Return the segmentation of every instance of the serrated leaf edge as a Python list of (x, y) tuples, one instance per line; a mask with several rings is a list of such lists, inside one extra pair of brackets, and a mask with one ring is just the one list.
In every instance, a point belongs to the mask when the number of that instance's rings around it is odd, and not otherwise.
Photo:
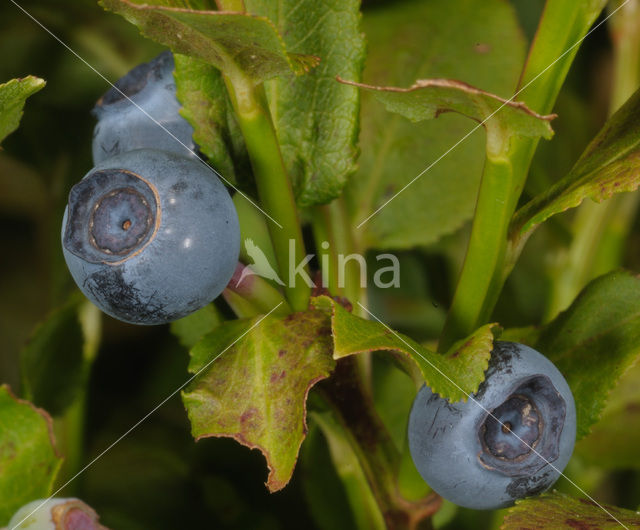
[[(415, 372), (421, 374), (421, 379), (419, 382), (413, 373), (408, 373), (415, 383), (426, 384), (431, 389), (433, 393), (446, 400), (451, 402), (451, 399), (442, 395), (442, 393), (433, 391), (427, 376), (420, 365), (410, 353), (393, 348), (379, 347), (368, 349), (355, 350), (346, 355), (336, 357), (335, 350), (335, 334), (334, 337), (334, 351), (333, 358), (336, 360), (349, 356), (377, 351), (391, 351), (402, 355), (413, 363), (416, 369)], [(408, 348), (421, 357), (436, 370), (440, 372), (450, 383), (457, 387), (459, 386), (455, 381), (425, 358), (416, 350), (398, 333), (385, 325), (391, 331), (388, 333), (383, 333), (379, 336), (387, 335), (391, 333), (401, 340)], [(315, 304), (315, 300), (325, 299), (331, 302), (331, 323), (333, 332), (336, 315), (336, 306), (337, 302), (330, 297), (325, 295), (321, 295), (312, 300), (311, 304)], [(457, 342), (453, 347), (441, 356), (444, 358), (449, 356), (456, 351), (454, 350), (460, 342), (464, 347), (470, 340), (469, 336), (467, 338)], [(483, 362), (482, 369), (483, 374), (485, 374), (489, 364), (490, 356)], [(470, 393), (475, 394), (484, 380), (484, 376)], [(495, 339), (495, 335), (494, 328), (500, 325), (496, 323), (491, 323), (482, 327), (490, 326)], [(464, 394), (464, 390), (462, 390), (464, 395), (460, 400), (466, 402), (468, 398), (468, 394)]]
[(62, 460), (64, 457), (57, 447), (56, 442), (52, 418), (47, 411), (34, 405), (33, 403), (25, 399), (20, 398), (15, 395), (8, 384), (0, 384), (0, 390), (5, 390), (11, 399), (20, 404), (26, 405), (38, 414), (45, 420), (51, 444), (55, 457)]
[[(149, 10), (161, 12), (167, 12), (196, 13), (211, 16), (233, 15), (246, 17), (264, 21), (273, 29), (281, 48), (282, 55), (286, 60), (292, 72), (298, 75), (306, 73), (319, 64), (321, 59), (318, 56), (292, 53), (288, 52), (283, 39), (274, 23), (267, 17), (242, 12), (230, 11), (196, 10), (187, 8), (133, 3), (129, 0), (116, 0), (129, 6), (133, 9), (143, 12)], [(115, 13), (120, 14), (106, 6), (103, 0), (99, 0), (99, 4), (106, 10)]]
[[(265, 459), (269, 471), (267, 480), (265, 483), (271, 494), (283, 489), (290, 481), (299, 457), (300, 448), (308, 433), (307, 416), (307, 400), (309, 392), (315, 384), (329, 377), (331, 372), (326, 375), (317, 377), (310, 380), (304, 394), (303, 403), (303, 426), (302, 435), (296, 451), (296, 460), (286, 481), (276, 480), (275, 475), (277, 472), (271, 461), (270, 452), (261, 445), (250, 443), (241, 433), (229, 434), (206, 434), (196, 435), (192, 430), (192, 434), (196, 442), (208, 438), (227, 438), (232, 439), (250, 449), (256, 449), (260, 451)], [(187, 412), (191, 425), (193, 426), (191, 415), (187, 408)], [(188, 396), (184, 391), (181, 392), (183, 400)]]
[[(522, 111), (535, 118), (548, 122), (550, 122), (557, 117), (557, 114), (542, 115), (529, 108), (524, 102), (514, 101), (511, 99), (505, 99), (495, 94), (477, 88), (467, 83), (453, 79), (436, 78), (416, 80), (412, 86), (406, 88), (387, 86), (372, 85), (346, 80), (336, 75), (336, 80), (341, 83), (364, 89), (383, 92), (408, 93), (431, 87), (450, 88), (477, 95), (485, 96), (500, 102), (504, 106), (508, 106), (517, 110)], [(438, 109), (435, 114), (435, 118), (445, 112), (457, 112), (450, 109)], [(479, 121), (474, 116), (466, 116), (477, 121)]]

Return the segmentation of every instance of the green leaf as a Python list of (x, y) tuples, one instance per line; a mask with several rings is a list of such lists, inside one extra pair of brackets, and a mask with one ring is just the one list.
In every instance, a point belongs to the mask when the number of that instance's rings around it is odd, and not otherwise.
[(339, 196), (348, 178), (356, 169), (359, 99), (358, 89), (337, 83), (336, 75), (359, 81), (364, 61), (365, 46), (360, 24), (359, 0), (285, 0), (278, 2), (267, 0), (245, 0), (246, 9), (253, 14), (266, 16), (276, 25), (287, 47), (302, 53), (320, 56), (320, 65), (307, 75), (296, 78), (276, 78), (267, 85), (267, 94), (285, 164), (293, 181), (298, 203), (302, 206), (326, 203)]
[(281, 38), (273, 24), (264, 17), (213, 11), (197, 11), (174, 6), (183, 4), (176, 1), (169, 2), (158, 0), (151, 2), (140, 0), (100, 0), (100, 4), (106, 9), (121, 15), (139, 28), (145, 36), (171, 48), (174, 52), (202, 60), (214, 66), (232, 78), (246, 78), (255, 83), (280, 75), (302, 72), (317, 63), (313, 58), (288, 53)]
[(574, 498), (564, 494), (555, 492), (517, 501), (515, 506), (509, 509), (501, 527), (503, 530), (520, 529), (526, 528), (531, 530), (571, 528), (597, 529), (620, 528), (622, 524), (630, 528), (640, 526), (640, 517), (636, 512), (607, 505), (603, 505), (609, 514), (591, 500)]
[(50, 493), (62, 460), (56, 449), (51, 418), (45, 411), (37, 408), (28, 402), (17, 398), (12, 394), (8, 386), (2, 385), (0, 389), (0, 470), (0, 525), (6, 525), (12, 516), (21, 506), (34, 499), (47, 497)]
[(577, 438), (585, 437), (593, 423), (597, 422), (610, 392), (622, 374), (635, 362), (640, 351), (640, 278), (625, 271), (615, 271), (593, 281), (583, 290), (570, 307), (544, 328), (534, 348), (549, 358), (565, 376), (575, 398), (577, 413)]
[[(353, 223), (359, 225), (411, 181), (415, 181), (356, 231), (364, 247), (383, 248), (405, 248), (432, 243), (460, 228), (473, 214), (483, 165), (485, 149), (481, 130), (474, 133), (420, 177), (415, 178), (478, 125), (457, 114), (445, 113), (435, 120), (414, 124), (402, 116), (388, 113), (371, 92), (364, 92), (362, 96), (360, 169), (350, 180), (347, 188)], [(461, 0), (411, 0), (390, 3), (364, 13), (363, 24), (368, 43), (368, 57), (363, 79), (370, 85), (410, 86), (415, 80), (432, 78), (460, 80), (502, 97), (512, 97), (524, 59), (525, 45), (513, 7), (503, 0), (472, 2)]]
[(283, 318), (272, 316), (226, 322), (208, 335), (192, 349), (189, 370), (192, 374), (204, 369), (182, 394), (192, 426), (192, 434), (197, 439), (208, 437), (231, 437), (247, 447), (259, 449), (265, 456), (270, 472), (266, 486), (272, 491), (280, 490), (289, 482), (295, 466), (299, 449), (306, 433), (306, 398), (311, 386), (330, 375), (335, 363), (331, 357), (331, 342), (329, 321), (324, 313), (316, 311), (295, 313)]
[(14, 79), (0, 85), (0, 142), (18, 128), (23, 112), (25, 101), (28, 97), (42, 89), (46, 84), (44, 80), (33, 76), (29, 76), (19, 79)]
[(177, 91), (177, 98), (182, 104), (181, 114), (194, 128), (194, 140), (216, 170), (229, 181), (236, 183), (240, 177), (251, 175), (250, 165), (243, 138), (236, 121), (224, 82), (220, 70), (201, 60), (174, 53), (175, 63), (175, 76)]
[(601, 202), (616, 193), (634, 191), (640, 183), (640, 89), (607, 121), (568, 174), (524, 206), (516, 213), (512, 222), (512, 232), (521, 237), (551, 216), (577, 206), (587, 197), (597, 202)]
[(208, 304), (201, 309), (185, 317), (175, 321), (170, 324), (171, 331), (178, 339), (183, 346), (189, 349), (194, 347), (204, 336), (210, 333), (219, 325), (224, 321), (214, 304)]
[(64, 306), (52, 312), (35, 330), (31, 338), (20, 354), (23, 388), (25, 396), (30, 400), (49, 411), (54, 416), (60, 415), (73, 401), (82, 384), (86, 371), (83, 351), (84, 343), (83, 332), (78, 316), (81, 298), (76, 296)]
[(543, 116), (531, 110), (523, 103), (505, 99), (462, 82), (451, 79), (427, 79), (416, 81), (410, 88), (376, 86), (344, 80), (341, 82), (372, 92), (384, 105), (388, 111), (399, 114), (414, 122), (433, 119), (447, 112), (454, 112), (470, 118), (482, 124), (487, 132), (488, 150), (493, 142), (499, 145), (508, 144), (510, 137), (515, 136), (550, 139), (554, 134), (549, 122), (556, 116), (552, 115)]
[(640, 365), (636, 364), (633, 368), (622, 377), (612, 392), (600, 420), (592, 428), (591, 432), (576, 445), (575, 453), (587, 462), (604, 469), (640, 469), (640, 454), (638, 450), (640, 446)]
[(525, 326), (527, 327), (510, 328), (503, 330), (500, 334), (499, 339), (502, 341), (515, 342), (534, 347), (540, 336), (541, 328), (534, 326)]
[(350, 355), (372, 351), (387, 350), (395, 353), (396, 358), (405, 371), (418, 383), (426, 383), (432, 391), (451, 401), (466, 400), (470, 394), (475, 393), (483, 380), (493, 346), (493, 329), (496, 324), (489, 324), (479, 329), (471, 336), (457, 343), (445, 354), (439, 354), (431, 351), (409, 338), (400, 334), (378, 321), (365, 320), (350, 313), (334, 300), (325, 296), (314, 298), (313, 304), (320, 309), (332, 311), (332, 332), (334, 340), (333, 358), (337, 360)]

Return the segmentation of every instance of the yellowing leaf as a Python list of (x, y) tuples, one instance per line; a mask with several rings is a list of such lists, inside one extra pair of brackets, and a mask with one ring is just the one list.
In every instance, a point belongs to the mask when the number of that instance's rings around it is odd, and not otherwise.
[(335, 364), (331, 356), (331, 333), (329, 320), (324, 313), (317, 311), (292, 314), (284, 318), (271, 316), (225, 322), (192, 349), (189, 370), (196, 373), (214, 359), (183, 392), (183, 400), (192, 425), (192, 433), (196, 439), (211, 437), (229, 437), (248, 447), (258, 449), (264, 454), (270, 471), (267, 486), (272, 491), (280, 490), (289, 482), (295, 466), (300, 446), (306, 434), (306, 401), (309, 390), (317, 382), (329, 376)]

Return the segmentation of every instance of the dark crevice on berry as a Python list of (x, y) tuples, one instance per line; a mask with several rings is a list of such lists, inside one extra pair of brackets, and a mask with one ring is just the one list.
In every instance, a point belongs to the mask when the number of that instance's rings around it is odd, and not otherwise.
[(153, 189), (141, 178), (133, 173), (118, 169), (109, 169), (95, 171), (72, 188), (69, 198), (67, 223), (63, 236), (63, 245), (67, 250), (91, 263), (114, 263), (126, 258), (141, 249), (154, 237), (159, 210)]
[(478, 435), (482, 449), (477, 458), (485, 468), (498, 471), (506, 475), (515, 477), (531, 474), (556, 460), (559, 453), (559, 445), (566, 413), (566, 403), (548, 377), (539, 375), (527, 379), (511, 392), (504, 402), (485, 415), (478, 429)]
[(543, 426), (542, 419), (534, 403), (525, 396), (513, 395), (493, 411), (482, 426), (482, 440), (484, 448), (497, 458), (508, 460), (515, 460), (530, 453), (538, 442)]

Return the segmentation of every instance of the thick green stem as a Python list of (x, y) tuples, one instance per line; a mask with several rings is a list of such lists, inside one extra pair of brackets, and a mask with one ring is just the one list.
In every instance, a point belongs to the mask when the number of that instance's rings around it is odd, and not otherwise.
[[(506, 252), (519, 246), (509, 246), (508, 226), (525, 183), (529, 167), (538, 143), (538, 138), (521, 137), (502, 133), (507, 137), (502, 140), (503, 149), (493, 149), (494, 140), (489, 135), (487, 141), (487, 155), (467, 254), (446, 323), (439, 344), (440, 351), (445, 351), (457, 340), (470, 334), (479, 326), (488, 321), (512, 265), (517, 257)], [(567, 2), (563, 0), (548, 0), (520, 80), (520, 93), (517, 98), (541, 114), (548, 114), (551, 110), (578, 48), (578, 44), (604, 6), (606, 0), (593, 0), (582, 2)]]
[(488, 319), (495, 303), (501, 287), (499, 274), (504, 258), (508, 228), (518, 195), (511, 164), (508, 158), (487, 158), (484, 168), (474, 221), (462, 272), (439, 344), (440, 351), (447, 351), (452, 344), (460, 338), (468, 335)]
[(285, 293), (293, 311), (307, 310), (310, 293), (308, 270), (305, 266), (296, 274), (297, 264), (304, 263), (306, 254), (292, 187), (285, 168), (276, 134), (269, 111), (263, 85), (256, 86), (240, 72), (224, 77), (249, 154), (262, 206), (270, 217), (269, 230), (276, 256), (279, 273), (285, 285)]

